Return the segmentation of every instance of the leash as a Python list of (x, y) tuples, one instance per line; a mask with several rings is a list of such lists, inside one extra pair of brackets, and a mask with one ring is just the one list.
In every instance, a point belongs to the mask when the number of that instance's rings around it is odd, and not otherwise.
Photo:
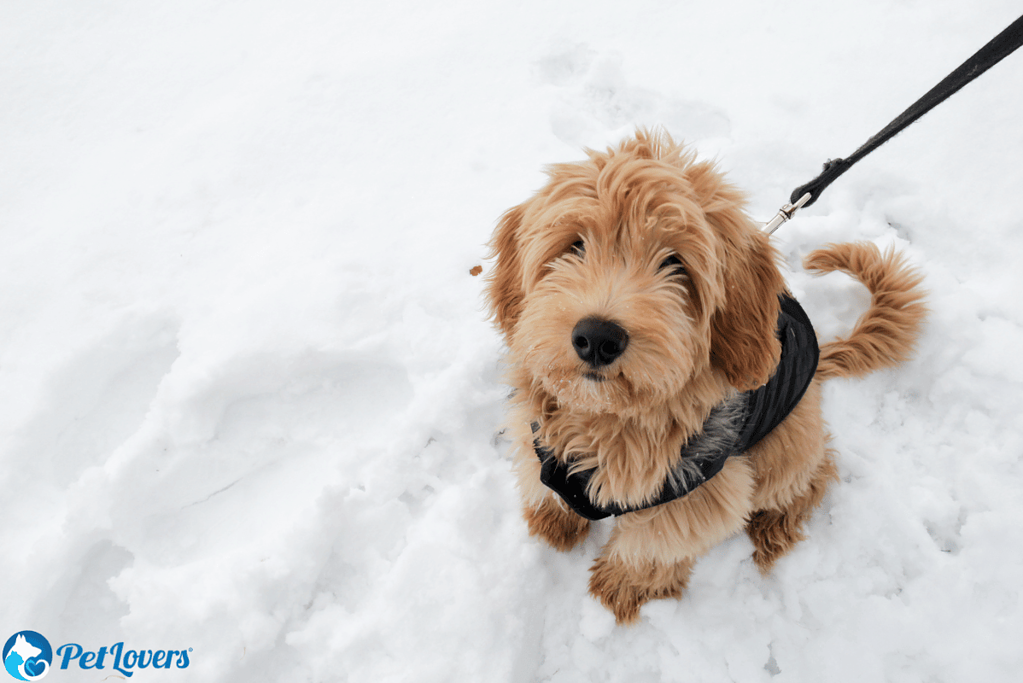
[(829, 185), (861, 159), (887, 141), (1020, 47), (1023, 43), (1023, 16), (1021, 16), (896, 118), (847, 158), (828, 159), (820, 176), (793, 190), (788, 203), (781, 208), (776, 216), (763, 227), (766, 232), (771, 235), (800, 208), (812, 205)]

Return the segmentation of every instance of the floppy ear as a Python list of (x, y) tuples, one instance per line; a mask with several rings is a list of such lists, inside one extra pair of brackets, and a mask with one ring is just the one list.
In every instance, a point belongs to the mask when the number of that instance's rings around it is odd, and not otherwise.
[(495, 259), (494, 267), (489, 277), (485, 294), (487, 298), (491, 316), (501, 329), (505, 336), (509, 339), (520, 314), (524, 295), (522, 265), (518, 236), (523, 217), (526, 211), (526, 205), (522, 204), (507, 211), (501, 218), (490, 243), (491, 252), (490, 256)]
[(778, 296), (784, 291), (785, 284), (775, 262), (776, 254), (767, 237), (736, 208), (708, 215), (708, 220), (717, 228), (725, 250), (723, 267), (724, 303), (715, 313), (711, 321), (711, 362), (724, 371), (730, 384), (740, 391), (756, 389), (771, 377), (779, 361), (781, 346), (776, 334), (780, 305)]

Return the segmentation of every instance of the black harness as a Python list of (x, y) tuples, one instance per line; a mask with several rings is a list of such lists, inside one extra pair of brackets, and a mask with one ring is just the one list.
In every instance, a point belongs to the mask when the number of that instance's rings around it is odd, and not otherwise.
[[(595, 468), (570, 474), (570, 464), (559, 461), (551, 449), (545, 448), (535, 438), (534, 449), (541, 463), (541, 482), (557, 493), (578, 514), (591, 520), (629, 513), (663, 504), (683, 497), (720, 472), (728, 458), (742, 454), (759, 441), (784, 420), (801, 399), (813, 378), (819, 359), (819, 350), (816, 336), (808, 317), (796, 300), (787, 294), (779, 297), (781, 305), (778, 326), (778, 335), (782, 348), (780, 360), (774, 374), (766, 384), (756, 390), (738, 394), (712, 409), (700, 433), (694, 436), (682, 447), (680, 463), (666, 480), (659, 495), (648, 503), (635, 506), (610, 505), (597, 507), (585, 493)], [(540, 428), (535, 422), (532, 426), (534, 434)]]

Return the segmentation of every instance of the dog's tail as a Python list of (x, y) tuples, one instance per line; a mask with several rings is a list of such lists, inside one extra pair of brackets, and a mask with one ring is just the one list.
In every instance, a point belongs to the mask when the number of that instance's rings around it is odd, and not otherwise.
[(859, 377), (882, 368), (893, 366), (910, 358), (927, 312), (924, 302), (925, 293), (921, 285), (923, 278), (920, 273), (908, 266), (903, 255), (890, 248), (884, 254), (872, 243), (830, 244), (809, 254), (804, 261), (804, 267), (817, 275), (840, 270), (861, 281), (871, 291), (871, 305), (867, 312), (861, 316), (849, 337), (821, 345), (817, 376), (823, 379), (838, 377)]

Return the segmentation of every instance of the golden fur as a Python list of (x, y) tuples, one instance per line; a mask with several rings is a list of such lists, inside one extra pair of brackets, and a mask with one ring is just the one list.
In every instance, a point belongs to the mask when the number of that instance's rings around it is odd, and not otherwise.
[[(509, 382), (514, 388), (507, 427), (515, 445), (514, 461), (529, 531), (561, 551), (583, 540), (590, 526), (541, 483), (533, 436), (578, 470), (596, 468), (587, 493), (595, 503), (637, 505), (654, 499), (680, 459), (681, 447), (700, 430), (712, 408), (727, 398), (766, 383), (778, 362), (781, 348), (775, 334), (784, 282), (769, 238), (744, 214), (742, 195), (709, 163), (703, 162), (665, 135), (641, 132), (605, 153), (589, 152), (586, 161), (551, 166), (547, 186), (502, 217), (491, 243), (495, 264), (486, 289), (492, 315), (508, 343)], [(680, 500), (616, 517), (613, 532), (591, 572), (590, 591), (624, 623), (634, 622), (646, 600), (681, 595), (696, 557), (744, 527), (755, 545), (754, 561), (765, 572), (803, 536), (802, 526), (837, 475), (820, 408), (820, 382), (825, 378), (857, 376), (907, 359), (925, 314), (919, 278), (894, 251), (883, 255), (871, 244), (829, 245), (807, 257), (806, 267), (820, 273), (840, 269), (863, 281), (872, 292), (872, 305), (849, 338), (823, 345), (818, 372), (802, 401), (783, 423), (741, 457), (731, 457), (718, 475)], [(620, 357), (601, 367), (586, 366), (572, 346), (573, 327), (587, 316), (613, 321), (628, 332), (628, 345)], [(685, 270), (664, 267), (672, 256)]]

